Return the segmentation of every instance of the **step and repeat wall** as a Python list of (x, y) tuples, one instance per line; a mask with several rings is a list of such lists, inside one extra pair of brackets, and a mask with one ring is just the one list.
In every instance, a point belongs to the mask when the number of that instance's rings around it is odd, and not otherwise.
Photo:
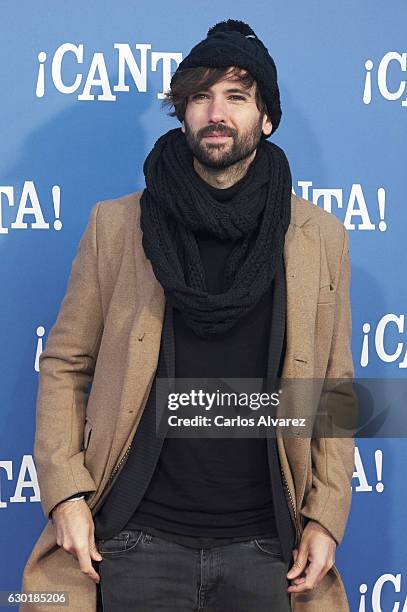
[[(64, 295), (73, 258), (93, 204), (144, 188), (143, 162), (158, 136), (179, 124), (161, 108), (162, 97), (179, 62), (216, 22), (230, 18), (248, 22), (273, 55), (278, 69), (283, 115), (279, 130), (270, 138), (285, 150), (291, 164), (294, 192), (339, 218), (349, 231), (351, 260), (352, 346), (356, 377), (392, 381), (407, 378), (407, 252), (405, 240), (407, 221), (406, 169), (407, 75), (406, 3), (401, 0), (391, 2), (289, 2), (227, 0), (194, 2), (179, 0), (168, 3), (156, 0), (58, 3), (47, 0), (37, 3), (25, 1), (1, 3), (0, 72), (0, 268), (1, 272), (0, 537), (0, 591), (21, 589), (21, 573), (30, 552), (45, 523), (33, 452), (38, 361)], [(407, 452), (403, 430), (398, 437), (356, 438), (352, 507), (345, 537), (335, 556), (344, 581), (352, 612), (407, 610), (406, 504), (405, 471)]]

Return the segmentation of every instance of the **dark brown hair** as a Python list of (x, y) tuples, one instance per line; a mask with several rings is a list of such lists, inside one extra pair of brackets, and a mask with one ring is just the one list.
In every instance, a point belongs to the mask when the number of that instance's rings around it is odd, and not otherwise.
[[(251, 74), (237, 66), (221, 68), (201, 67), (190, 68), (177, 72), (173, 80), (172, 86), (168, 92), (166, 92), (160, 107), (174, 107), (174, 111), (167, 113), (172, 117), (176, 116), (181, 123), (183, 122), (189, 97), (197, 92), (208, 89), (219, 80), (221, 80), (232, 67), (232, 69), (228, 77), (238, 82), (242, 87), (249, 90), (255, 81)], [(256, 90), (255, 99), (257, 107), (262, 115), (268, 112), (256, 82)]]

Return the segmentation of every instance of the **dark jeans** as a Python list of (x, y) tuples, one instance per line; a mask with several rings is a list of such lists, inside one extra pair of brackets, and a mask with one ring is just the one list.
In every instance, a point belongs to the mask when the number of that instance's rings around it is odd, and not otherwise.
[(291, 612), (286, 574), (290, 564), (283, 561), (278, 537), (265, 538), (261, 537), (243, 542), (237, 542), (212, 548), (195, 549), (165, 540), (144, 530), (132, 530), (126, 529), (112, 539), (95, 541), (103, 560), (94, 564), (101, 578), (98, 588), (98, 609), (107, 612), (154, 612), (158, 611), (211, 612)]

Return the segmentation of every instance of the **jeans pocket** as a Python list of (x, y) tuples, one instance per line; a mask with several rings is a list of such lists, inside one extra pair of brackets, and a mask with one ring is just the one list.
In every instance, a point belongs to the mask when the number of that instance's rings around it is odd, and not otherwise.
[(131, 550), (135, 549), (143, 535), (142, 530), (123, 530), (118, 534), (110, 538), (97, 540), (96, 544), (99, 551), (102, 556), (108, 556), (117, 555), (129, 552)]
[(262, 553), (271, 557), (277, 560), (282, 560), (282, 550), (279, 538), (277, 537), (264, 537), (260, 536), (252, 540), (252, 543), (255, 548)]

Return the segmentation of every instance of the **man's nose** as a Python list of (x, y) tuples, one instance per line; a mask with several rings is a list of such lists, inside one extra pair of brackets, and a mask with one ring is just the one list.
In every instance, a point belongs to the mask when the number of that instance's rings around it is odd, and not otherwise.
[(224, 101), (218, 99), (218, 100), (213, 99), (210, 103), (208, 107), (208, 121), (213, 123), (224, 122), (227, 120), (227, 114), (226, 107)]

